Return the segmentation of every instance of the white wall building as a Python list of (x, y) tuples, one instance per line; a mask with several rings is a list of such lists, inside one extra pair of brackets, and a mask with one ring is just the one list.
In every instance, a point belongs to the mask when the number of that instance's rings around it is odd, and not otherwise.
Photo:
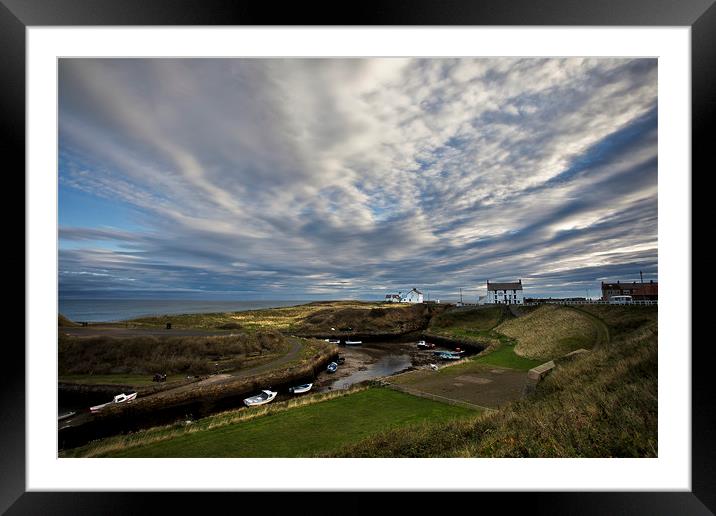
[(404, 294), (401, 291), (397, 294), (387, 294), (384, 301), (387, 302), (416, 303), (424, 303), (424, 297), (423, 293), (415, 288), (412, 289), (412, 290)]
[(415, 288), (413, 289), (401, 297), (401, 302), (410, 303), (423, 303), (423, 293)]
[(524, 304), (523, 288), (522, 286), (521, 279), (516, 282), (511, 282), (491, 283), (488, 279), (487, 284), (487, 304)]

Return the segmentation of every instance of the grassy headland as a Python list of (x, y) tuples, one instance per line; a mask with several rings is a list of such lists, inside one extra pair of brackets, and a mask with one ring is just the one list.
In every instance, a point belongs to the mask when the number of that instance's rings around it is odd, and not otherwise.
[(412, 305), (354, 301), (326, 301), (294, 306), (236, 312), (199, 314), (187, 314), (146, 317), (129, 320), (122, 323), (123, 327), (132, 328), (161, 328), (170, 322), (175, 329), (240, 329), (248, 332), (262, 330), (272, 330), (296, 334), (329, 334), (335, 331), (339, 333), (373, 332), (378, 333), (385, 330), (396, 332), (401, 327), (409, 327), (417, 320), (422, 321), (427, 305), (418, 306)]

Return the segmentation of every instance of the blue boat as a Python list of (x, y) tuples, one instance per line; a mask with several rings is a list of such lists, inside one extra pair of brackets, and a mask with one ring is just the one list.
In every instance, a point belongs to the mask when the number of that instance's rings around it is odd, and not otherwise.
[(327, 368), (327, 372), (331, 373), (335, 373), (338, 367), (338, 365), (336, 362), (331, 362), (328, 366)]
[(450, 352), (443, 352), (438, 355), (440, 359), (449, 360), (458, 360), (462, 358), (462, 356), (460, 353)]

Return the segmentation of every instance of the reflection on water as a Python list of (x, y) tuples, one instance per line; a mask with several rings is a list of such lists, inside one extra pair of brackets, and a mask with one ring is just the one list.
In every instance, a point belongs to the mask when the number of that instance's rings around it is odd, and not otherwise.
[(397, 373), (410, 368), (412, 364), (410, 356), (406, 354), (400, 355), (388, 355), (381, 358), (374, 363), (366, 366), (367, 370), (357, 371), (348, 376), (338, 379), (327, 388), (332, 389), (344, 389), (349, 387), (354, 384), (364, 381)]

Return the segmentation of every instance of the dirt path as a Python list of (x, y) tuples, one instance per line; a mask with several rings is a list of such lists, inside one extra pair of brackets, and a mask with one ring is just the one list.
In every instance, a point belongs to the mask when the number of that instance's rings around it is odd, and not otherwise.
[(289, 341), (291, 346), (288, 352), (282, 356), (274, 360), (255, 366), (233, 372), (229, 374), (217, 374), (201, 380), (171, 388), (147, 395), (146, 397), (158, 398), (165, 397), (172, 397), (184, 392), (198, 389), (205, 386), (230, 383), (234, 381), (265, 372), (276, 368), (298, 358), (302, 345), (300, 340), (292, 337)]
[(108, 327), (97, 327), (89, 326), (87, 327), (61, 327), (58, 331), (65, 334), (78, 337), (101, 336), (126, 337), (149, 336), (171, 337), (182, 336), (230, 336), (235, 334), (229, 330), (211, 330), (189, 329), (171, 329), (171, 330), (151, 328), (138, 328)]

